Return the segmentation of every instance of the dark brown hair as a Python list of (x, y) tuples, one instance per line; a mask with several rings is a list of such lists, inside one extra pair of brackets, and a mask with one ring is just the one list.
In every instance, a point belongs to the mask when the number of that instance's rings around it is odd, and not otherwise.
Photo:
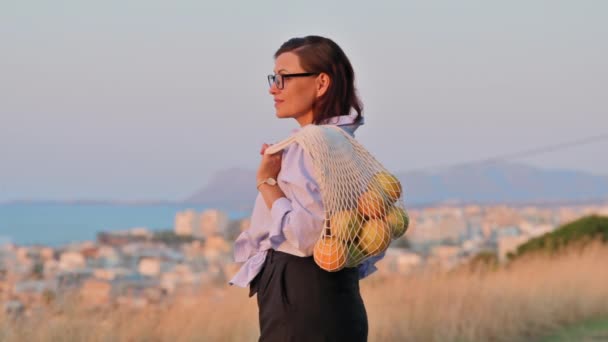
[(323, 120), (337, 116), (350, 114), (352, 108), (357, 114), (355, 122), (360, 122), (362, 115), (362, 105), (354, 85), (354, 72), (351, 63), (341, 48), (330, 39), (318, 36), (307, 36), (302, 38), (293, 38), (282, 44), (274, 55), (275, 59), (284, 52), (293, 52), (298, 56), (302, 67), (306, 72), (326, 73), (330, 78), (330, 83), (326, 93), (313, 104), (314, 119), (313, 124), (320, 124)]

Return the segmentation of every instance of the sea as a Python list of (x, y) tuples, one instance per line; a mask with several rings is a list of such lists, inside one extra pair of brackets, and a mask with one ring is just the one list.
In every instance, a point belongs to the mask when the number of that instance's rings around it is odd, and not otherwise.
[[(145, 227), (152, 231), (167, 230), (173, 230), (175, 217), (178, 212), (190, 209), (201, 212), (209, 207), (185, 204), (132, 204), (32, 203), (8, 203), (0, 204), (0, 245), (8, 243), (14, 243), (18, 245), (43, 245), (57, 247), (75, 242), (94, 241), (98, 232), (106, 232), (119, 231), (137, 227)], [(249, 211), (223, 211), (233, 220), (245, 218), (252, 213)]]

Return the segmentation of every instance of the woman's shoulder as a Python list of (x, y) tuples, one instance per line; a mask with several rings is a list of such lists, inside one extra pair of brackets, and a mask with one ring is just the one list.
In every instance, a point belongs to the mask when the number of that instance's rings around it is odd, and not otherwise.
[(300, 167), (305, 166), (311, 165), (311, 159), (309, 155), (302, 146), (302, 145), (297, 142), (294, 142), (284, 149), (282, 153), (282, 159), (283, 167), (300, 166)]
[(279, 179), (288, 182), (292, 183), (302, 179), (309, 180), (313, 179), (313, 164), (311, 156), (307, 153), (301, 145), (295, 142), (283, 150), (281, 170), (279, 174)]

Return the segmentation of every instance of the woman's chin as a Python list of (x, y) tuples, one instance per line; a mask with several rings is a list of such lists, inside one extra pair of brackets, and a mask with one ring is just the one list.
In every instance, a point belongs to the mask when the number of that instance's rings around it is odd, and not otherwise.
[(276, 114), (276, 117), (281, 119), (286, 118), (288, 118), (293, 117), (288, 114), (283, 113), (279, 111), (276, 111), (275, 116)]

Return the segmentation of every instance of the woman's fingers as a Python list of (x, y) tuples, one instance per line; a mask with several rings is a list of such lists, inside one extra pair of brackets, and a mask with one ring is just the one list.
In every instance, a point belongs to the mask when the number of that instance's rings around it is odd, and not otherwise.
[(261, 154), (263, 155), (268, 147), (269, 147), (273, 144), (268, 144), (264, 143), (262, 146), (260, 153)]

